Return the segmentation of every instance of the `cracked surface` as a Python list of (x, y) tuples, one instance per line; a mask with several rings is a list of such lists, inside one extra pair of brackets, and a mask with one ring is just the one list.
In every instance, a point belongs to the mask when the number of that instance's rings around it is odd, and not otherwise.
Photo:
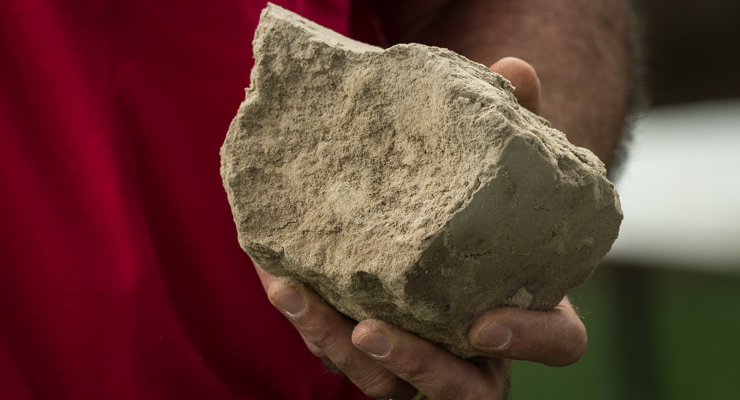
[(477, 314), (500, 304), (543, 310), (553, 307), (569, 289), (582, 283), (613, 244), (621, 219), (618, 197), (598, 159), (588, 151), (569, 144), (564, 135), (516, 103), (510, 83), (482, 66), (444, 49), (408, 44), (384, 50), (349, 40), (273, 5), (264, 12), (254, 40), (255, 65), (250, 87), (222, 147), (222, 174), (243, 249), (269, 273), (291, 276), (311, 286), (335, 308), (355, 319), (379, 318), (425, 337), (466, 358), (480, 354), (467, 344), (467, 329)]

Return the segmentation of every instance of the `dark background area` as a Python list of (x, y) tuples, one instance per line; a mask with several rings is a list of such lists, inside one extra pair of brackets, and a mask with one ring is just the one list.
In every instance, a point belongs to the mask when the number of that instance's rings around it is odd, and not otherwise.
[(713, 99), (740, 98), (740, 0), (644, 0), (633, 2), (642, 20), (647, 72), (647, 84), (653, 105), (656, 106)]

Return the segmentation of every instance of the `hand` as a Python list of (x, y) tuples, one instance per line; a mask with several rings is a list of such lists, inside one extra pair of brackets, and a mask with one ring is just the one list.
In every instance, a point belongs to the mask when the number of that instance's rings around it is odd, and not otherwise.
[(475, 363), (463, 360), (427, 341), (381, 321), (368, 320), (357, 323), (336, 311), (305, 286), (287, 283), (285, 279), (275, 277), (257, 268), (258, 273), (270, 300), (296, 327), (311, 352), (326, 361), (329, 366), (346, 376), (369, 396), (381, 399), (410, 399), (420, 392), (434, 400), (453, 399), (504, 399), (508, 383), (508, 371), (514, 359), (535, 361), (553, 366), (568, 365), (578, 360), (585, 350), (586, 342), (585, 327), (566, 298), (550, 312), (540, 312), (504, 307), (488, 311), (476, 320), (469, 331), (471, 344), (494, 357)]
[[(345, 375), (371, 398), (402, 400), (411, 399), (421, 392), (432, 400), (456, 399), (504, 399), (508, 383), (508, 371), (514, 360), (528, 360), (552, 366), (562, 366), (571, 364), (578, 360), (585, 350), (587, 340), (585, 328), (573, 307), (565, 297), (552, 311), (541, 312), (502, 307), (487, 312), (478, 317), (469, 330), (469, 338), (472, 345), (490, 355), (489, 359), (477, 362), (462, 360), (443, 349), (417, 336), (381, 321), (367, 320), (358, 324), (335, 310), (321, 299), (311, 289), (273, 276), (256, 268), (269, 299), (296, 327), (311, 352)], [(505, 57), (490, 68), (508, 78), (516, 88), (514, 93), (522, 105), (535, 113), (539, 108), (539, 82), (533, 68), (523, 60)]]

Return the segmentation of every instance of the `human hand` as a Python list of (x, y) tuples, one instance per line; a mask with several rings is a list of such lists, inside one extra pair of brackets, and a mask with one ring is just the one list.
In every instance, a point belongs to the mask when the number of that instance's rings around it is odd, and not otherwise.
[[(256, 268), (269, 299), (295, 326), (311, 352), (347, 377), (370, 397), (396, 400), (419, 399), (418, 394), (423, 393), (431, 399), (504, 399), (508, 383), (508, 371), (514, 360), (528, 360), (552, 366), (568, 365), (578, 360), (585, 350), (587, 340), (585, 328), (573, 307), (565, 297), (552, 311), (541, 312), (502, 307), (491, 310), (478, 317), (469, 330), (469, 340), (473, 346), (489, 354), (491, 358), (473, 361), (462, 360), (443, 349), (415, 335), (381, 321), (367, 320), (357, 323), (336, 311), (309, 288), (271, 275)], [(522, 60), (505, 57), (490, 68), (509, 79), (516, 88), (514, 93), (521, 105), (536, 113), (539, 108), (539, 82), (533, 68)]]
[(586, 344), (586, 331), (580, 319), (566, 298), (551, 311), (541, 312), (502, 307), (484, 313), (474, 322), (469, 331), (470, 343), (489, 354), (492, 358), (473, 362), (460, 359), (443, 349), (419, 337), (381, 321), (367, 320), (358, 324), (335, 310), (310, 289), (273, 276), (256, 268), (270, 300), (296, 327), (311, 353), (326, 361), (327, 365), (346, 376), (370, 397), (382, 399), (421, 399), (416, 394), (423, 393), (430, 399), (503, 399), (508, 385), (508, 371), (514, 359), (534, 361), (553, 366), (564, 366), (577, 361), (584, 352)]

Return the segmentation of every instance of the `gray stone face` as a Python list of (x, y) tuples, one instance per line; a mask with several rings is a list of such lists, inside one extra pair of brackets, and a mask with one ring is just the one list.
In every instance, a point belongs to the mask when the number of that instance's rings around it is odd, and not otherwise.
[(292, 277), (310, 286), (338, 310), (356, 320), (379, 318), (433, 341), (464, 358), (483, 354), (469, 345), (466, 332), (477, 315), (495, 306), (510, 305), (537, 310), (551, 310), (570, 289), (583, 283), (616, 239), (622, 215), (616, 191), (606, 178), (604, 166), (590, 151), (572, 145), (544, 120), (517, 105), (509, 82), (486, 68), (448, 50), (415, 44), (398, 45), (385, 50), (350, 40), (274, 5), (264, 10), (254, 41), (255, 65), (246, 97), (231, 125), (221, 152), (221, 172), (237, 227), (240, 244), (256, 263), (272, 274)]

